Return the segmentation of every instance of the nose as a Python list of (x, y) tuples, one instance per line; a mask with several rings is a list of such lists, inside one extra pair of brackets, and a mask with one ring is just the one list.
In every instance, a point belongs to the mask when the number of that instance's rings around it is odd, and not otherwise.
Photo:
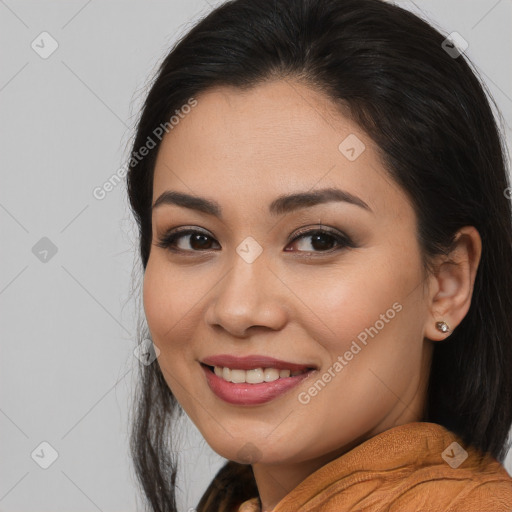
[(206, 313), (206, 320), (209, 326), (223, 329), (233, 336), (238, 337), (247, 337), (251, 328), (266, 328), (270, 330), (281, 330), (288, 320), (288, 312), (286, 306), (286, 288), (270, 268), (266, 259), (261, 255), (251, 263), (247, 262), (237, 254), (234, 255), (232, 266), (222, 280), (214, 287)]

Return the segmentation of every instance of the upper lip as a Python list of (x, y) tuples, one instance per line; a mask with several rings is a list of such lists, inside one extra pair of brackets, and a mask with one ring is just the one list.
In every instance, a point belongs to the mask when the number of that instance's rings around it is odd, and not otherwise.
[(291, 371), (300, 371), (316, 368), (312, 365), (293, 363), (261, 355), (237, 356), (226, 354), (220, 354), (218, 355), (208, 356), (201, 360), (202, 363), (211, 366), (226, 367), (232, 369), (239, 369), (248, 370), (258, 368), (265, 368), (288, 369)]

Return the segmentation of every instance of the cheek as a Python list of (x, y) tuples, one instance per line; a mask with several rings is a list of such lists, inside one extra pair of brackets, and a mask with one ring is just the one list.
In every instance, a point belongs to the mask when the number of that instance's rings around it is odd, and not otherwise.
[(400, 393), (407, 389), (409, 383), (420, 370), (422, 349), (422, 337), (418, 327), (421, 316), (421, 293), (419, 268), (411, 260), (407, 266), (397, 253), (377, 254), (370, 262), (348, 268), (319, 282), (308, 298), (310, 304), (316, 304), (315, 311), (321, 321), (317, 320), (318, 330), (314, 335), (326, 353), (328, 370), (336, 376), (317, 402), (318, 407), (328, 409), (333, 400), (340, 400), (341, 395), (347, 409), (356, 410), (362, 402), (376, 412), (391, 405), (397, 399), (389, 389)]
[[(144, 310), (147, 322), (153, 341), (161, 351), (160, 359), (163, 364), (175, 367), (192, 358), (195, 345), (190, 342), (197, 337), (197, 329), (204, 312), (204, 307), (208, 298), (208, 294), (215, 282), (211, 275), (208, 280), (208, 268), (201, 272), (198, 268), (181, 269), (170, 264), (165, 255), (156, 252), (150, 258), (144, 275), (143, 288), (143, 298)], [(215, 274), (213, 278), (218, 279)]]
[(327, 407), (332, 399), (331, 393), (336, 394), (343, 388), (347, 407), (357, 407), (358, 403), (372, 404), (376, 411), (388, 401), (397, 399), (388, 389), (399, 391), (404, 389), (420, 368), (422, 351), (422, 337), (419, 325), (422, 313), (421, 290), (421, 275), (418, 267), (410, 260), (408, 267), (398, 255), (392, 258), (381, 255), (371, 263), (338, 276), (338, 286), (335, 279), (319, 283), (318, 290), (310, 303), (325, 305), (318, 312), (323, 324), (329, 327), (328, 334), (318, 338), (333, 364), (342, 358), (342, 368), (337, 366), (335, 382), (319, 401)]
[(165, 329), (170, 327), (169, 319), (165, 313), (169, 305), (167, 294), (164, 293), (165, 286), (159, 278), (159, 273), (157, 269), (150, 258), (148, 262), (144, 276), (143, 287), (143, 304), (145, 316), (154, 341), (157, 345)]
[(154, 342), (162, 349), (173, 337), (173, 333), (180, 327), (180, 319), (184, 319), (189, 308), (186, 298), (182, 293), (182, 285), (176, 275), (171, 272), (155, 257), (150, 257), (144, 276), (143, 287), (143, 302), (146, 319)]
[(180, 404), (189, 410), (190, 393), (193, 387), (193, 383), (189, 383), (186, 391), (183, 385), (190, 377), (191, 344), (189, 342), (192, 335), (191, 307), (195, 303), (192, 298), (180, 292), (180, 287), (184, 285), (181, 281), (178, 273), (170, 271), (165, 262), (159, 262), (156, 257), (149, 260), (144, 276), (143, 287), (143, 298), (144, 310), (148, 326), (154, 343), (160, 350), (158, 361), (162, 374), (169, 388)]
[[(397, 320), (398, 312), (408, 291), (408, 283), (412, 281), (412, 277), (405, 276), (399, 268), (394, 268), (377, 262), (371, 267), (364, 265), (359, 268), (345, 269), (336, 272), (323, 279), (316, 281), (315, 286), (310, 288), (307, 297), (307, 302), (316, 315), (319, 327), (318, 338), (329, 342), (329, 352), (336, 350), (344, 352), (346, 346), (359, 335), (364, 338), (365, 329), (369, 328), (375, 324), (383, 330), (390, 330), (389, 326)], [(373, 268), (370, 273), (367, 268)], [(384, 321), (380, 318), (384, 314)]]

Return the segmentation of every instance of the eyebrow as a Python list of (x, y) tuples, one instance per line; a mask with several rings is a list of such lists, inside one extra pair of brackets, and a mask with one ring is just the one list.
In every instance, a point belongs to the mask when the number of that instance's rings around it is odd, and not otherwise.
[[(286, 214), (296, 210), (334, 201), (340, 202), (344, 202), (358, 206), (370, 212), (373, 212), (366, 202), (360, 198), (346, 191), (336, 188), (327, 188), (313, 191), (294, 193), (277, 197), (269, 206), (269, 213), (274, 216)], [(215, 201), (210, 199), (175, 191), (169, 190), (164, 192), (157, 198), (152, 207), (152, 211), (162, 205), (176, 205), (211, 215), (222, 219), (222, 207)]]

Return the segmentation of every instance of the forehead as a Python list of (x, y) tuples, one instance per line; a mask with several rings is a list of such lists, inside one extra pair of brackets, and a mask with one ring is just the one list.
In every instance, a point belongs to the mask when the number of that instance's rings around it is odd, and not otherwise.
[(376, 213), (385, 210), (399, 216), (406, 214), (405, 209), (410, 209), (407, 198), (385, 170), (374, 144), (359, 126), (341, 113), (341, 109), (322, 93), (300, 83), (286, 80), (262, 83), (248, 90), (229, 87), (219, 87), (208, 90), (196, 97), (197, 103), (164, 137), (160, 147), (154, 171), (153, 202), (165, 191), (170, 189), (209, 197), (226, 206), (238, 202), (259, 206), (263, 203), (268, 204), (278, 195), (317, 188), (338, 187), (362, 198)]

